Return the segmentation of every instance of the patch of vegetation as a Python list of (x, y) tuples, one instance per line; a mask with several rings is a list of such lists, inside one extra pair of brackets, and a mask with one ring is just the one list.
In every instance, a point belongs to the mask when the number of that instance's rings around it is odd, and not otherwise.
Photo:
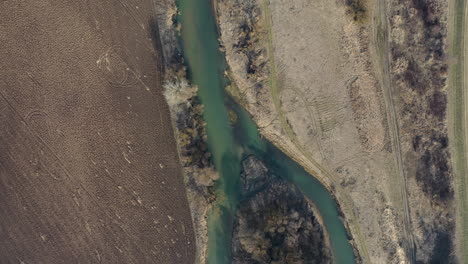
[(205, 125), (202, 117), (203, 109), (198, 97), (191, 97), (187, 103), (179, 106), (180, 110), (177, 114), (176, 125), (179, 132), (179, 144), (181, 148), (180, 152), (182, 157), (181, 160), (184, 166), (198, 166), (198, 168), (206, 168), (211, 166), (211, 158), (205, 138), (206, 133), (205, 129)]
[(178, 143), (180, 148), (181, 162), (185, 167), (196, 166), (201, 169), (211, 167), (211, 160), (210, 153), (207, 146), (206, 139), (205, 123), (202, 116), (203, 112), (203, 106), (197, 96), (197, 87), (189, 84), (185, 78), (175, 78), (173, 81), (167, 81), (164, 85), (164, 95), (168, 104), (171, 109), (171, 113), (176, 121), (175, 124), (178, 131)]
[(423, 73), (420, 67), (421, 66), (417, 64), (414, 59), (410, 58), (408, 61), (408, 66), (403, 75), (403, 77), (408, 84), (409, 84), (409, 88), (410, 88), (415, 91), (420, 95), (425, 93), (428, 88), (429, 88), (423, 77), (424, 77)]
[(416, 174), (416, 179), (425, 194), (436, 201), (441, 201), (441, 202), (452, 199), (454, 194), (452, 185), (451, 168), (449, 162), (450, 156), (448, 148), (448, 139), (446, 134), (433, 130), (430, 134), (414, 136), (412, 141), (413, 149), (418, 154), (419, 158), (417, 161)]
[(361, 23), (365, 21), (367, 17), (367, 11), (365, 3), (365, 0), (345, 0), (345, 4), (347, 7), (347, 14), (350, 15), (354, 22)]
[(431, 96), (430, 96), (428, 100), (429, 104), (429, 112), (433, 115), (442, 120), (444, 119), (446, 115), (447, 101), (447, 94), (439, 91), (437, 91)]
[[(449, 264), (453, 263), (457, 263), (456, 262), (453, 255), (451, 254), (453, 250), (453, 242), (451, 238), (452, 234), (452, 232), (447, 232), (443, 230), (438, 232), (435, 240), (435, 244), (431, 258), (429, 263), (432, 264), (445, 263)], [(449, 228), (450, 231), (454, 228)]]
[(417, 228), (422, 228), (423, 237), (415, 237), (415, 263), (451, 263), (449, 255), (452, 250), (452, 232), (449, 227), (451, 218), (450, 205), (454, 198), (453, 176), (448, 145), (447, 125), (446, 121), (447, 99), (447, 74), (448, 64), (446, 52), (446, 45), (447, 27), (444, 6), (440, 0), (398, 0), (398, 7), (390, 12), (390, 16), (394, 18), (390, 20), (391, 31), (397, 32), (396, 38), (390, 40), (392, 60), (391, 64), (393, 83), (400, 100), (401, 106), (399, 114), (400, 132), (403, 136), (411, 137), (412, 153), (406, 156), (406, 166), (415, 166), (415, 172), (407, 175), (414, 178), (427, 199), (431, 202), (432, 215), (425, 214), (417, 216), (425, 220), (420, 222)]
[(236, 216), (234, 226), (232, 250), (233, 256), (233, 263), (330, 263), (330, 254), (325, 242), (323, 230), (304, 196), (294, 187), (279, 179), (275, 179), (268, 183), (264, 189), (242, 202)]
[(452, 180), (450, 176), (451, 172), (447, 157), (448, 155), (448, 151), (441, 148), (442, 147), (438, 147), (433, 150), (426, 150), (419, 160), (416, 175), (416, 179), (422, 187), (422, 189), (426, 194), (434, 199), (445, 201), (453, 198), (453, 191), (451, 183)]
[(232, 125), (236, 124), (238, 120), (238, 116), (237, 116), (236, 112), (230, 109), (229, 108), (228, 113), (229, 117), (231, 125)]
[[(405, 36), (403, 43), (391, 43), (392, 63), (395, 84), (399, 93), (404, 100), (399, 101), (404, 105), (400, 113), (401, 121), (401, 133), (406, 133), (413, 136), (412, 144), (415, 155), (412, 163), (418, 164), (416, 168), (416, 180), (426, 195), (438, 203), (453, 199), (452, 176), (452, 171), (450, 163), (450, 155), (447, 148), (447, 132), (445, 123), (447, 104), (447, 94), (445, 90), (447, 79), (447, 70), (448, 66), (444, 49), (447, 31), (440, 3), (435, 0), (409, 0), (400, 2), (402, 6), (391, 15), (399, 16), (404, 22), (391, 25), (405, 32)], [(415, 15), (411, 15), (410, 11), (403, 6), (412, 6), (416, 11)]]

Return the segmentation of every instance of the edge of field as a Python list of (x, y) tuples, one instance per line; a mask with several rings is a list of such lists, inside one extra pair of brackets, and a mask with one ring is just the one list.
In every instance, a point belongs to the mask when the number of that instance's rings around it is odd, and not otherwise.
[(466, 19), (466, 5), (465, 0), (451, 0), (449, 6), (449, 17), (451, 19), (449, 27), (449, 31), (452, 35), (449, 40), (449, 53), (452, 60), (450, 65), (449, 86), (449, 102), (448, 106), (449, 120), (449, 129), (450, 135), (453, 140), (451, 147), (451, 151), (454, 157), (453, 161), (454, 171), (454, 184), (456, 196), (457, 209), (456, 220), (456, 250), (460, 263), (468, 263), (468, 251), (464, 250), (468, 233), (467, 227), (468, 227), (466, 212), (468, 212), (468, 208), (466, 188), (467, 174), (467, 167), (466, 144), (468, 135), (466, 130), (467, 116), (465, 102), (468, 94), (464, 92), (466, 76), (465, 68), (467, 48), (465, 46), (465, 34), (464, 34)]

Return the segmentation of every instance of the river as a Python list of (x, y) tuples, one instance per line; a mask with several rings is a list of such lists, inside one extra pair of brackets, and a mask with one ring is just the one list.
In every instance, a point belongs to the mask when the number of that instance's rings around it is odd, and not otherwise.
[[(240, 184), (241, 162), (247, 155), (254, 155), (265, 163), (270, 170), (298, 186), (301, 190), (316, 206), (324, 222), (324, 227), (329, 236), (334, 263), (355, 263), (355, 257), (335, 202), (331, 195), (321, 183), (269, 142), (261, 138), (255, 124), (244, 110), (230, 99), (225, 92), (225, 87), (228, 82), (224, 77), (223, 73), (226, 68), (223, 54), (219, 49), (218, 34), (211, 0), (177, 0), (180, 13), (178, 19), (182, 26), (181, 37), (184, 56), (188, 69), (188, 75), (190, 80), (199, 87), (198, 95), (204, 107), (208, 144), (216, 170), (220, 173), (220, 178), (217, 183), (217, 203), (214, 209), (210, 212), (208, 220), (208, 244), (207, 263), (212, 264), (230, 263), (231, 255), (231, 240), (233, 217), (240, 199)], [(228, 111), (232, 111), (238, 116), (236, 124), (231, 124)]]

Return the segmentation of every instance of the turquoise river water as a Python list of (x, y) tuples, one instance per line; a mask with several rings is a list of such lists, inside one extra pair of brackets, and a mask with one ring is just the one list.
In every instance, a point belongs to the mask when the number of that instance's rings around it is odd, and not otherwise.
[[(220, 174), (220, 178), (217, 184), (218, 203), (208, 217), (208, 250), (207, 263), (212, 264), (230, 263), (231, 255), (231, 240), (233, 217), (240, 199), (240, 184), (241, 162), (247, 155), (255, 155), (265, 163), (270, 170), (298, 186), (307, 197), (314, 202), (324, 221), (325, 228), (329, 235), (333, 257), (335, 263), (355, 263), (355, 257), (337, 208), (335, 201), (323, 185), (300, 166), (267, 141), (261, 138), (255, 124), (247, 113), (227, 96), (224, 88), (227, 83), (223, 74), (226, 67), (223, 54), (219, 49), (218, 34), (211, 0), (177, 0), (180, 13), (178, 19), (182, 26), (181, 38), (185, 60), (187, 64), (189, 77), (199, 88), (198, 95), (204, 106), (204, 118), (207, 124), (208, 146), (213, 158), (214, 166)], [(229, 109), (238, 115), (238, 120), (233, 126), (230, 122), (228, 113)]]

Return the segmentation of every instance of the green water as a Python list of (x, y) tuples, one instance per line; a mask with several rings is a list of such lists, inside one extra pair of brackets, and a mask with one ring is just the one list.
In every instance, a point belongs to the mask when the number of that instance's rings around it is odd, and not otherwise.
[[(189, 77), (199, 88), (199, 97), (204, 106), (204, 118), (207, 124), (208, 145), (213, 158), (214, 165), (220, 174), (220, 179), (217, 184), (218, 203), (209, 215), (208, 222), (208, 253), (207, 260), (209, 264), (230, 263), (231, 255), (231, 240), (233, 217), (240, 198), (240, 182), (241, 162), (244, 157), (253, 154), (263, 161), (270, 170), (298, 186), (308, 198), (314, 202), (323, 218), (326, 229), (330, 237), (333, 256), (335, 263), (355, 263), (355, 256), (349, 243), (345, 229), (340, 219), (336, 204), (328, 191), (313, 177), (305, 172), (302, 168), (267, 141), (260, 138), (255, 124), (244, 110), (233, 102), (225, 93), (224, 89), (226, 82), (223, 76), (225, 65), (223, 54), (219, 51), (218, 34), (213, 15), (212, 4), (209, 0), (178, 0), (180, 14), (178, 19), (182, 25), (182, 42), (184, 54), (189, 70)], [(232, 110), (238, 115), (238, 120), (234, 126), (229, 123), (228, 109)]]

